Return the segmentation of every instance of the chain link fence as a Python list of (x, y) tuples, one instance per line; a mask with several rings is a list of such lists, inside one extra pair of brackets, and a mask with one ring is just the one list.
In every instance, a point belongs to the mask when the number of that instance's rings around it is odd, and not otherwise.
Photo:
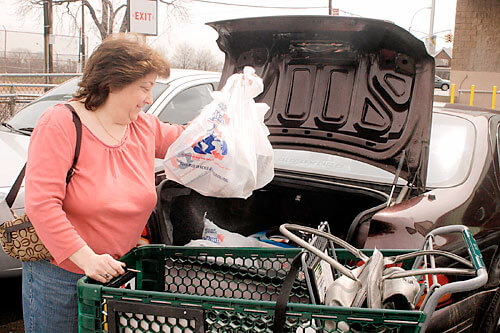
[[(3, 30), (0, 30), (0, 72), (7, 73), (45, 73), (44, 43), (44, 35), (40, 33)], [(74, 36), (55, 34), (51, 42), (53, 49), (52, 56), (53, 72), (58, 73), (72, 73), (77, 72), (81, 69), (80, 44), (80, 36)]]
[(82, 75), (78, 73), (36, 74), (13, 73), (9, 74), (0, 74), (0, 121), (4, 121), (8, 119), (24, 106), (43, 94), (47, 91), (71, 78)]

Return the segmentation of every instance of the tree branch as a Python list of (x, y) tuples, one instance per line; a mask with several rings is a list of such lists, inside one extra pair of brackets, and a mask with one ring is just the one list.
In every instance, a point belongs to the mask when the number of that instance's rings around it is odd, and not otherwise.
[(88, 9), (94, 22), (98, 29), (102, 40), (107, 36), (105, 31), (102, 25), (99, 21), (97, 17), (94, 9), (89, 3), (87, 0), (84, 0), (84, 4)]
[(109, 12), (109, 34), (112, 34), (114, 29), (114, 23), (115, 15), (112, 2), (111, 1), (107, 1), (109, 2), (108, 6)]
[(101, 19), (102, 17), (102, 21), (101, 23), (106, 34), (103, 38), (107, 37), (109, 30), (108, 26), (109, 14), (109, 8), (108, 10), (109, 5), (109, 1), (107, 0), (102, 0), (102, 14)]
[(128, 17), (127, 19), (128, 14), (127, 9), (127, 5), (125, 4), (121, 4), (114, 12), (114, 17), (116, 18), (120, 10), (125, 9), (125, 13), (122, 20), (119, 30), (119, 32), (126, 32), (127, 28), (127, 23)]
[[(77, 15), (78, 9), (74, 9), (81, 3), (88, 9), (93, 21), (99, 32), (101, 39), (105, 39), (110, 34), (112, 34), (116, 27), (114, 25), (121, 19), (119, 31), (124, 33), (127, 29), (128, 17), (127, 11), (121, 17), (123, 10), (127, 10), (126, 0), (101, 0), (102, 6), (102, 15), (100, 15), (99, 10), (96, 11), (91, 3), (97, 3), (97, 1), (83, 0), (52, 0), (54, 6), (65, 6), (64, 10), (64, 15), (69, 14), (76, 27), (78, 26), (77, 19)], [(166, 9), (167, 15), (167, 21), (162, 28), (168, 30), (170, 25), (176, 24), (176, 21), (187, 21), (189, 16), (187, 9), (182, 5), (184, 0), (158, 0)], [(33, 11), (40, 13), (40, 8), (46, 0), (18, 0), (18, 13), (23, 14), (26, 18)], [(118, 5), (115, 10), (114, 5)]]
[(125, 32), (127, 31), (128, 23), (127, 13), (126, 13), (123, 18), (122, 21), (119, 31), (120, 32)]
[(114, 12), (114, 15), (117, 15), (119, 11), (123, 8), (127, 8), (127, 5), (125, 4), (120, 5)]

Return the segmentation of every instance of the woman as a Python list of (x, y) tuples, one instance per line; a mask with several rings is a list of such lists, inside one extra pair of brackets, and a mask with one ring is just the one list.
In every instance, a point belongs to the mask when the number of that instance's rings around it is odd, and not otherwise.
[(76, 131), (69, 108), (61, 104), (51, 107), (42, 115), (32, 134), (28, 156), (25, 192), (26, 211), (39, 236), (53, 257), (52, 261), (23, 262), (23, 311), (26, 332), (78, 332), (76, 281), (84, 275), (103, 283), (125, 272), (124, 264), (116, 260), (136, 245), (156, 202), (154, 175), (154, 157), (163, 158), (169, 146), (184, 130), (181, 126), (161, 123), (156, 117), (140, 112), (144, 106), (152, 103), (152, 91), (157, 75), (169, 77), (169, 65), (162, 57), (135, 36), (120, 35), (107, 38), (94, 52), (89, 59), (77, 92), (69, 103), (80, 117), (82, 124), (81, 150), (74, 174), (67, 186), (65, 180), (67, 171), (71, 167), (75, 149)]

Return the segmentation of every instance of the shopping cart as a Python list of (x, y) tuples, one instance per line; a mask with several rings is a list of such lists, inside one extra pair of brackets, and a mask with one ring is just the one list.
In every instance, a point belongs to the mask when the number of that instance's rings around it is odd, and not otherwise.
[[(376, 251), (370, 250), (358, 250), (327, 233), (314, 229), (302, 231), (324, 237), (346, 248), (334, 248), (336, 259), (324, 251), (312, 249), (260, 248), (197, 248), (151, 245), (135, 248), (121, 259), (127, 266), (128, 270), (124, 275), (104, 285), (85, 277), (78, 282), (79, 322), (80, 332), (302, 332), (423, 332), (441, 295), (478, 288), (486, 282), (487, 277), (477, 245), (467, 228), (451, 226), (434, 230), (427, 236), (422, 251), (396, 250), (381, 250), (385, 263), (390, 261), (401, 267), (396, 273), (386, 279), (402, 278), (404, 274), (421, 276), (423, 286), (419, 292), (426, 301), (416, 310), (331, 306), (313, 303), (311, 289), (303, 270), (297, 274), (293, 271), (296, 262), (302, 263), (302, 257), (305, 251), (318, 256), (334, 268), (335, 279), (345, 276), (357, 277), (355, 273), (360, 261), (368, 262)], [(456, 269), (437, 267), (435, 257), (441, 255), (433, 249), (433, 240), (438, 234), (460, 232), (468, 248), (471, 261), (452, 255), (446, 255), (467, 268)], [(441, 286), (433, 280), (436, 274), (460, 274), (460, 280)], [(286, 225), (281, 229), (293, 234), (300, 226)], [(285, 299), (284, 308), (279, 308), (279, 299)], [(284, 286), (287, 280), (292, 281), (289, 287)], [(276, 319), (283, 318), (282, 326)]]
[[(394, 307), (397, 301), (394, 296), (399, 295), (399, 308), (412, 309), (419, 308), (425, 315), (425, 320), (418, 325), (422, 332), (426, 329), (440, 299), (447, 294), (474, 290), (482, 286), (487, 282), (488, 276), (478, 247), (468, 228), (462, 225), (453, 225), (438, 228), (428, 232), (421, 250), (415, 251), (400, 255), (384, 257), (381, 253), (375, 250), (371, 257), (341, 239), (323, 230), (292, 224), (285, 224), (280, 227), (281, 233), (314, 255), (330, 265), (336, 272), (331, 283), (332, 287), (328, 290), (328, 294), (322, 296), (324, 304), (348, 307), (355, 307), (366, 306), (372, 308)], [(461, 233), (472, 262), (450, 252), (433, 249), (436, 237), (442, 235), (448, 235), (453, 233)], [(325, 250), (324, 241), (319, 243), (318, 239), (325, 239), (343, 247), (363, 263), (354, 269), (350, 269), (343, 265)], [(436, 257), (445, 257), (467, 268), (436, 267)], [(442, 286), (438, 281), (438, 274), (466, 277)], [(412, 268), (406, 270), (396, 265), (411, 258), (415, 258)], [(302, 232), (315, 236), (308, 242), (291, 231)], [(317, 274), (315, 284), (308, 282), (309, 290), (316, 289), (316, 294), (320, 294)], [(312, 270), (319, 266), (318, 260), (312, 265), (306, 267), (303, 259), (302, 265), (305, 270)], [(349, 325), (342, 325), (341, 330), (349, 329)], [(383, 304), (386, 293), (387, 304)], [(332, 327), (339, 328), (338, 324)]]

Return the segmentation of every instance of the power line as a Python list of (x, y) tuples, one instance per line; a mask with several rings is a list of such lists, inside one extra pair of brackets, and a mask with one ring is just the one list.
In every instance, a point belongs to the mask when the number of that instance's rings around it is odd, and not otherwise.
[(259, 8), (274, 9), (324, 9), (329, 7), (327, 6), (305, 7), (290, 7), (270, 6), (252, 5), (240, 4), (228, 3), (224, 2), (208, 0), (191, 0), (193, 1), (205, 3), (215, 4), (220, 5), (234, 6), (243, 7)]
[(349, 12), (339, 9), (340, 12), (353, 16), (359, 17), (363, 17), (361, 15)]
[[(230, 6), (245, 7), (257, 8), (274, 9), (303, 9), (301, 10), (308, 9), (323, 9), (330, 8), (327, 6), (322, 6), (296, 7), (274, 6), (249, 5), (243, 4), (239, 4), (223, 2), (210, 0), (191, 0), (197, 2), (213, 4)], [(363, 17), (361, 15), (343, 10), (339, 8), (339, 11), (348, 15), (359, 17)]]

